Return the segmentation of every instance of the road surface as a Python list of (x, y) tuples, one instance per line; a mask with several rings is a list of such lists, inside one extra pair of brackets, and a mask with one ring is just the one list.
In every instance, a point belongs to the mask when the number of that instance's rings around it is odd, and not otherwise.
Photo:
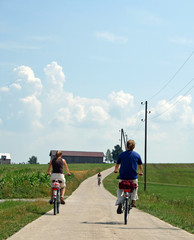
[[(79, 187), (66, 201), (65, 206), (61, 205), (59, 214), (54, 216), (52, 210), (26, 226), (18, 232), (8, 239), (11, 240), (67, 240), (65, 239), (72, 240), (109, 240), (126, 240), (128, 239), (141, 240), (194, 240), (194, 235), (175, 227), (160, 220), (159, 219), (141, 211), (133, 208), (130, 213), (128, 225), (124, 225), (123, 214), (119, 216), (116, 212), (115, 200), (117, 199), (101, 186), (97, 186), (97, 176), (93, 176), (82, 183)], [(102, 176), (103, 178), (112, 172), (113, 168), (103, 171)]]

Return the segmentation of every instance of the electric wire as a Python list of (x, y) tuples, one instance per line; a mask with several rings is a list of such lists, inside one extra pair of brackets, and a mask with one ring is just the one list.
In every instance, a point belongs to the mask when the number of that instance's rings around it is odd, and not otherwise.
[(179, 102), (181, 101), (179, 100), (182, 100), (186, 95), (187, 94), (194, 88), (194, 84), (188, 91), (175, 102), (167, 109), (161, 113), (157, 115), (154, 117), (150, 118), (150, 119), (154, 119), (162, 115), (168, 111)]
[(183, 91), (194, 79), (193, 77), (186, 85), (173, 96), (167, 101), (170, 101)]
[(189, 56), (184, 62), (178, 69), (175, 73), (165, 85), (151, 97), (147, 100), (149, 101), (151, 100), (158, 95), (162, 90), (166, 88), (169, 84), (177, 75), (182, 69), (192, 56), (193, 56), (194, 52), (193, 50), (192, 52)]

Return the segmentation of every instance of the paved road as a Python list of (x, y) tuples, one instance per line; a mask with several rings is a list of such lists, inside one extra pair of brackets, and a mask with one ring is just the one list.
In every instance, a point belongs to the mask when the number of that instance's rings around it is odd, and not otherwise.
[[(132, 209), (129, 217), (129, 221), (127, 225), (123, 225), (123, 215), (116, 215), (116, 207), (114, 206), (116, 198), (113, 196), (101, 186), (97, 186), (97, 178), (95, 176), (84, 181), (76, 191), (66, 200), (66, 206), (61, 206), (59, 215), (54, 216), (52, 210), (33, 222), (29, 224), (17, 233), (8, 239), (11, 240), (49, 240), (53, 239), (62, 240), (91, 240), (96, 239), (101, 240), (108, 239), (112, 240), (116, 239), (123, 240), (129, 239), (140, 240), (182, 240), (194, 240), (194, 235), (188, 233), (178, 228), (176, 228), (150, 215), (136, 209)], [(108, 169), (101, 174), (104, 177), (114, 170), (112, 169)]]

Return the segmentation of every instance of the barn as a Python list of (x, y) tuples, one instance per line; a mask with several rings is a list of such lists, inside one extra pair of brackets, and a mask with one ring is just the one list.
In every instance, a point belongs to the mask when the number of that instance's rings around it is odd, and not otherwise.
[[(103, 163), (104, 155), (104, 153), (102, 152), (95, 152), (77, 151), (62, 151), (62, 158), (64, 158), (67, 162), (68, 163)], [(55, 157), (57, 150), (51, 150), (49, 155), (51, 158), (52, 159)]]
[(9, 153), (0, 153), (0, 164), (11, 164), (11, 157)]

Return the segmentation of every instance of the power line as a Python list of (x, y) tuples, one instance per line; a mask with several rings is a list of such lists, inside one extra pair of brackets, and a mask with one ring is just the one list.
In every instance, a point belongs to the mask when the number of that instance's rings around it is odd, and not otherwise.
[(192, 51), (192, 53), (190, 55), (185, 61), (178, 69), (175, 73), (165, 85), (157, 92), (151, 97), (147, 100), (149, 101), (151, 100), (158, 95), (162, 90), (168, 86), (171, 81), (175, 78), (178, 73), (179, 73), (186, 63), (187, 63), (194, 53), (194, 51)]
[(193, 77), (186, 85), (173, 96), (167, 101), (170, 101), (174, 98), (186, 88), (194, 79)]
[(194, 84), (187, 92), (174, 103), (167, 109), (163, 112), (152, 118), (150, 119), (154, 119), (162, 115), (168, 111), (175, 105), (183, 99), (184, 96), (185, 98), (185, 95), (191, 91), (194, 87)]

